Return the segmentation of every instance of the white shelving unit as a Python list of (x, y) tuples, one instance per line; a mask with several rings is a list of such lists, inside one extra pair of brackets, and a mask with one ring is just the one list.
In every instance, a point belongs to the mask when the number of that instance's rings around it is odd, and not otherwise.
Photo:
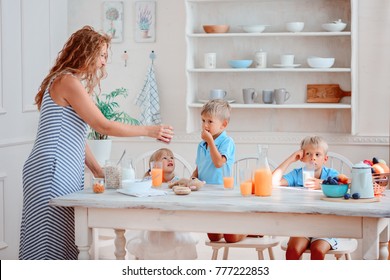
[[(187, 131), (192, 132), (200, 129), (200, 110), (203, 104), (198, 101), (207, 99), (211, 88), (224, 88), (228, 93), (228, 98), (236, 101), (231, 104), (234, 117), (229, 127), (230, 131), (250, 131), (263, 132), (284, 131), (285, 122), (289, 122), (291, 128), (295, 127), (294, 132), (307, 132), (318, 131), (334, 133), (348, 133), (355, 134), (356, 120), (354, 112), (357, 104), (356, 67), (357, 0), (211, 0), (186, 0), (187, 78)], [(343, 90), (352, 92), (351, 104), (329, 103), (306, 103), (306, 84), (339, 84)], [(268, 68), (255, 68), (235, 69), (228, 66), (228, 59), (254, 59), (254, 54), (261, 48), (268, 53)], [(281, 88), (286, 88), (291, 94), (291, 98), (283, 105), (263, 104), (261, 100), (261, 92), (265, 89)], [(326, 57), (336, 57), (336, 62), (332, 68), (324, 69), (309, 68), (305, 60), (311, 55)], [(279, 63), (279, 55), (285, 53), (295, 53), (295, 63), (302, 65), (296, 68), (277, 68), (272, 65)], [(348, 24), (343, 32), (329, 32), (322, 30), (321, 23), (341, 19)], [(254, 87), (258, 93), (257, 104), (242, 104), (242, 88)], [(202, 26), (206, 24), (230, 24), (229, 33), (204, 33)], [(203, 69), (203, 55), (208, 52), (217, 52), (217, 69)], [(270, 24), (263, 33), (244, 33), (239, 26), (247, 24)], [(305, 21), (304, 31), (297, 33), (285, 32), (284, 24), (290, 21)], [(308, 117), (313, 125), (303, 126), (299, 122)], [(271, 125), (262, 125), (261, 120), (274, 123)], [(240, 125), (244, 121), (246, 125)]]

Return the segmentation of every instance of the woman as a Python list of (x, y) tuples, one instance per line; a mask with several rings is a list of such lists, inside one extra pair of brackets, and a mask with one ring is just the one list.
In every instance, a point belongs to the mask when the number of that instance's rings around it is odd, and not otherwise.
[(100, 133), (115, 136), (148, 136), (169, 143), (173, 136), (173, 128), (169, 126), (135, 126), (107, 120), (93, 102), (91, 96), (95, 87), (100, 87), (100, 80), (106, 76), (105, 67), (107, 59), (107, 53), (111, 40), (108, 35), (98, 33), (87, 25), (70, 36), (58, 56), (54, 65), (42, 83), (35, 99), (40, 115), (37, 136), (32, 151), (23, 167), (23, 206), (19, 255), (19, 259), (76, 259), (78, 254), (74, 239), (74, 215), (73, 208), (49, 207), (49, 199), (82, 190), (84, 182), (84, 163), (96, 177), (104, 177), (103, 171), (97, 162), (86, 144), (87, 124)]

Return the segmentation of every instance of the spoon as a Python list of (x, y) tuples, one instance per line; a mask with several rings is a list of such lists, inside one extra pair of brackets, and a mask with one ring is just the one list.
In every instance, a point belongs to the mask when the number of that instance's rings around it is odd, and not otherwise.
[(125, 148), (119, 160), (118, 159), (117, 167), (119, 165), (123, 158), (126, 153), (126, 149)]

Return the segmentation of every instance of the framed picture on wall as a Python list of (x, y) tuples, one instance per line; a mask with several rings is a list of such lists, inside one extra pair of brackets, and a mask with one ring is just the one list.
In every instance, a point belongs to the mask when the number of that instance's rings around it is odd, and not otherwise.
[(103, 4), (103, 29), (105, 33), (111, 35), (113, 44), (114, 43), (123, 41), (123, 2), (119, 1), (104, 1)]
[(135, 14), (136, 12), (135, 19), (136, 19), (135, 26), (135, 42), (155, 42), (155, 21), (156, 15), (155, 11), (156, 7), (156, 1), (135, 1)]

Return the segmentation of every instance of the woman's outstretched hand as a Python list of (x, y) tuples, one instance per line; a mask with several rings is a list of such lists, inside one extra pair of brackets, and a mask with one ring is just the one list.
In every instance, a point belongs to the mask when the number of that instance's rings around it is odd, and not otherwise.
[(171, 139), (172, 139), (174, 134), (173, 129), (173, 127), (168, 125), (161, 125), (157, 126), (153, 126), (151, 130), (151, 134), (150, 136), (154, 138), (165, 143), (170, 143)]

